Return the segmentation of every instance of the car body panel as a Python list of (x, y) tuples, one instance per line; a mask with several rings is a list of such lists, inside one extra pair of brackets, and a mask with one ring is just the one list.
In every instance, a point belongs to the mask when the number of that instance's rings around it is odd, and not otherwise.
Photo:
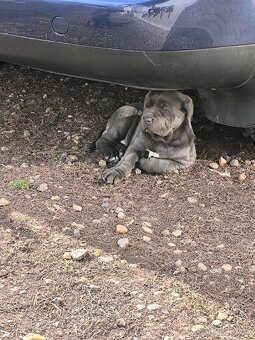
[(20, 0), (0, 0), (0, 32), (15, 35), (58, 42), (88, 46), (130, 50), (155, 51), (165, 50), (166, 51), (211, 48), (255, 43), (255, 0), (177, 0), (140, 2), (136, 0), (87, 0), (70, 1), (62, 0), (51, 1), (33, 0), (26, 1)]

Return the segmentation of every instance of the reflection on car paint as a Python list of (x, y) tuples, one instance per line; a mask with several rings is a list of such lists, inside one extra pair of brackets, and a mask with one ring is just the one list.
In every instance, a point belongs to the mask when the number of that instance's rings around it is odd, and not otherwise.
[[(251, 0), (186, 0), (150, 1), (139, 2), (130, 0), (123, 2), (119, 0), (99, 1), (81, 1), (56, 0), (46, 1), (36, 0), (24, 1), (0, 0), (0, 33), (5, 33), (52, 41), (98, 47), (138, 50), (183, 50), (255, 43), (255, 1)], [(61, 17), (69, 29), (56, 30), (52, 23), (55, 17)]]

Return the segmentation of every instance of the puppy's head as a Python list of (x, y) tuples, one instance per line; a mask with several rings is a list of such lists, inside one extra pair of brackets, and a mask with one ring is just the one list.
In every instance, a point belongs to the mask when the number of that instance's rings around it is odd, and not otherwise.
[(185, 95), (178, 91), (151, 91), (146, 94), (144, 105), (144, 111), (142, 117), (142, 127), (144, 131), (152, 135), (152, 136), (165, 138), (166, 137), (171, 137), (174, 131), (176, 130), (187, 120), (188, 125), (191, 129), (191, 120), (193, 113), (193, 104), (192, 100), (189, 96)]

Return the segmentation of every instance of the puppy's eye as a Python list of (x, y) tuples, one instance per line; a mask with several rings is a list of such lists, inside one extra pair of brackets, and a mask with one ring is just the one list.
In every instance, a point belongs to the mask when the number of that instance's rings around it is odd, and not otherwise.
[(162, 111), (165, 112), (169, 112), (168, 108), (164, 106), (162, 106)]
[(180, 111), (186, 114), (187, 112), (187, 110), (185, 104), (181, 104), (183, 105), (181, 106)]

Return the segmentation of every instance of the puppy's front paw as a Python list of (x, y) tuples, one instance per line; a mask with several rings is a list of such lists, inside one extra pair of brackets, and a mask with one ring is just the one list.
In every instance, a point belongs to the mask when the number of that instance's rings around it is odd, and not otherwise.
[(105, 183), (110, 184), (116, 184), (118, 183), (125, 178), (125, 176), (123, 172), (120, 169), (116, 168), (106, 169), (102, 174), (102, 178)]

